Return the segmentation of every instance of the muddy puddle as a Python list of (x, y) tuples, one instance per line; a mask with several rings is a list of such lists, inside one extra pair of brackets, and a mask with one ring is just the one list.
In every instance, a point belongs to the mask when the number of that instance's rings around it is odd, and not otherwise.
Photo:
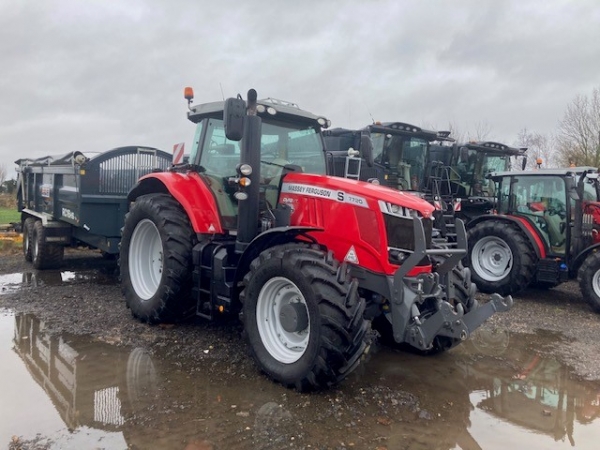
[(72, 271), (62, 271), (56, 270), (34, 271), (5, 274), (0, 275), (0, 295), (11, 293), (24, 288), (31, 287), (37, 287), (67, 285), (79, 283), (92, 283), (96, 285), (106, 285), (115, 284), (118, 278), (113, 268), (102, 270), (95, 269)]
[(575, 380), (568, 368), (551, 359), (541, 358), (535, 350), (561, 338), (553, 335), (509, 335), (505, 332), (479, 332), (470, 341), (444, 355), (426, 358), (376, 347), (367, 364), (338, 388), (318, 394), (300, 394), (283, 388), (255, 373), (234, 373), (223, 360), (186, 361), (143, 349), (119, 347), (81, 337), (48, 334), (44, 322), (30, 314), (15, 314), (0, 311), (0, 448), (105, 449), (367, 449), (597, 449), (600, 435), (600, 384)]

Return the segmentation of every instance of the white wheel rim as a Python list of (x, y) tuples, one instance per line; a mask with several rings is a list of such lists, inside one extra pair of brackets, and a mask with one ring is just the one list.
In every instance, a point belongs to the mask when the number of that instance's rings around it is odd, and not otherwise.
[(306, 308), (306, 302), (299, 288), (287, 278), (281, 277), (274, 277), (265, 283), (259, 292), (256, 310), (256, 317), (258, 329), (262, 343), (271, 356), (281, 363), (289, 364), (298, 361), (305, 352), (308, 345), (310, 334), (310, 316), (306, 328), (297, 332), (286, 331), (281, 324), (280, 317), (281, 308), (286, 305), (294, 303), (300, 303)]
[(32, 256), (34, 260), (37, 259), (37, 256), (39, 252), (38, 238), (36, 233), (34, 240), (32, 250)]
[(596, 296), (600, 297), (600, 270), (597, 270), (594, 274), (592, 278), (592, 288)]
[(471, 254), (472, 255), (471, 262), (473, 270), (484, 280), (490, 282), (499, 281), (505, 278), (511, 272), (513, 265), (513, 255), (511, 250), (505, 241), (494, 236), (488, 236), (477, 241), (473, 247)]
[(159, 231), (154, 223), (148, 219), (144, 219), (137, 224), (132, 234), (130, 242), (128, 266), (130, 278), (133, 288), (138, 296), (143, 300), (149, 300), (157, 291), (160, 285), (163, 271), (163, 253), (162, 242)]

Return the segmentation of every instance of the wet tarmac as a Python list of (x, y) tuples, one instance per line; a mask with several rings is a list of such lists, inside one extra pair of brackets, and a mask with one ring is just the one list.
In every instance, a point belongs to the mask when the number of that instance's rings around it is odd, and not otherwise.
[[(578, 380), (565, 365), (539, 355), (538, 349), (550, 345), (562, 336), (541, 332), (534, 335), (510, 334), (503, 330), (477, 332), (468, 342), (443, 355), (425, 358), (376, 346), (367, 363), (337, 388), (316, 394), (300, 394), (277, 385), (255, 373), (235, 373), (225, 360), (186, 361), (155, 350), (117, 346), (83, 337), (49, 333), (45, 323), (32, 314), (18, 314), (0, 310), (0, 448), (83, 449), (176, 449), (195, 450), (218, 449), (475, 449), (597, 449), (600, 432), (600, 383)], [(35, 285), (57, 283), (115, 283), (113, 275), (96, 271), (0, 275), (0, 293)]]

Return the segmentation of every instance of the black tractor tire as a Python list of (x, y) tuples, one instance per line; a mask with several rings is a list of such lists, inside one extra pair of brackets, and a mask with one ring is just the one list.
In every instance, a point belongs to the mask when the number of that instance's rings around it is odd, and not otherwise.
[[(472, 282), (471, 270), (462, 263), (460, 260), (452, 269), (452, 275), (451, 279), (454, 289), (454, 298), (447, 298), (449, 297), (443, 298), (454, 306), (460, 303), (463, 306), (465, 313), (469, 312), (477, 303), (475, 296), (477, 292), (477, 288), (476, 284)], [(433, 255), (434, 272), (436, 267), (440, 266), (446, 260), (447, 256)]]
[(121, 288), (133, 316), (144, 322), (151, 323), (179, 321), (194, 316), (196, 308), (192, 295), (192, 250), (196, 237), (186, 213), (178, 202), (167, 194), (151, 194), (139, 197), (126, 215), (121, 240), (119, 261), (121, 280)]
[(471, 275), (479, 290), (488, 293), (498, 293), (502, 295), (514, 294), (525, 289), (530, 284), (534, 277), (538, 258), (531, 241), (517, 226), (496, 220), (487, 220), (474, 225), (468, 232), (468, 253), (462, 262), (471, 269)]
[[(326, 388), (343, 380), (358, 366), (367, 348), (367, 334), (370, 323), (364, 317), (365, 303), (358, 293), (358, 281), (349, 278), (347, 265), (338, 263), (329, 253), (308, 244), (295, 243), (276, 246), (265, 250), (251, 263), (249, 271), (244, 278), (244, 288), (240, 295), (243, 305), (242, 316), (245, 334), (252, 355), (260, 369), (272, 379), (288, 387), (293, 387), (302, 392)], [(297, 320), (292, 328), (285, 316), (290, 317), (284, 307), (299, 311), (292, 314)]]
[(23, 251), (24, 257), (27, 262), (32, 262), (32, 248), (33, 228), (35, 223), (35, 219), (33, 217), (29, 217), (24, 220), (23, 226), (23, 231), (22, 229), (23, 237)]
[(452, 269), (453, 277), (452, 277), (454, 288), (454, 298), (450, 298), (448, 301), (453, 305), (462, 304), (465, 313), (468, 313), (472, 308), (477, 306), (477, 301), (475, 298), (477, 291), (477, 285), (472, 280), (471, 270), (463, 265), (461, 261)]
[(596, 313), (600, 313), (600, 254), (598, 251), (587, 256), (580, 268), (578, 272), (578, 280), (583, 298), (588, 302), (591, 307)]
[(64, 255), (64, 247), (61, 245), (46, 243), (46, 229), (43, 225), (41, 220), (36, 220), (33, 225), (31, 236), (31, 253), (32, 263), (35, 269), (41, 270), (50, 269), (58, 269), (62, 263)]

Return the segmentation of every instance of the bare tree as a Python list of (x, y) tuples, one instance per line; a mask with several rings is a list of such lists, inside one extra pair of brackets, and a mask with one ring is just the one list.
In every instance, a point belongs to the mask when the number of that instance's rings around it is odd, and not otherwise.
[(533, 168), (537, 167), (537, 161), (541, 160), (542, 167), (550, 168), (557, 167), (562, 164), (557, 154), (555, 140), (551, 137), (538, 133), (531, 132), (524, 128), (518, 132), (517, 145), (519, 147), (527, 147), (527, 168)]
[(6, 179), (7, 173), (6, 168), (4, 164), (0, 164), (0, 185), (1, 187)]
[(456, 142), (460, 143), (464, 143), (470, 141), (482, 141), (489, 140), (489, 135), (491, 134), (492, 126), (487, 122), (484, 121), (475, 123), (474, 130), (466, 130), (466, 131), (454, 122), (449, 122), (448, 128), (451, 132), (451, 137), (455, 139)]
[(489, 123), (484, 121), (480, 121), (475, 124), (475, 128), (473, 132), (469, 132), (468, 136), (469, 140), (482, 141), (487, 140), (491, 132), (492, 128)]
[(451, 132), (450, 133), (450, 137), (452, 138), (457, 142), (465, 142), (466, 138), (466, 135), (455, 122), (449, 122), (449, 123), (446, 129)]
[(586, 165), (600, 168), (600, 88), (594, 88), (591, 97), (579, 95), (569, 104), (562, 120), (559, 124), (557, 140), (560, 151), (560, 163), (564, 165), (574, 164), (580, 166)]

